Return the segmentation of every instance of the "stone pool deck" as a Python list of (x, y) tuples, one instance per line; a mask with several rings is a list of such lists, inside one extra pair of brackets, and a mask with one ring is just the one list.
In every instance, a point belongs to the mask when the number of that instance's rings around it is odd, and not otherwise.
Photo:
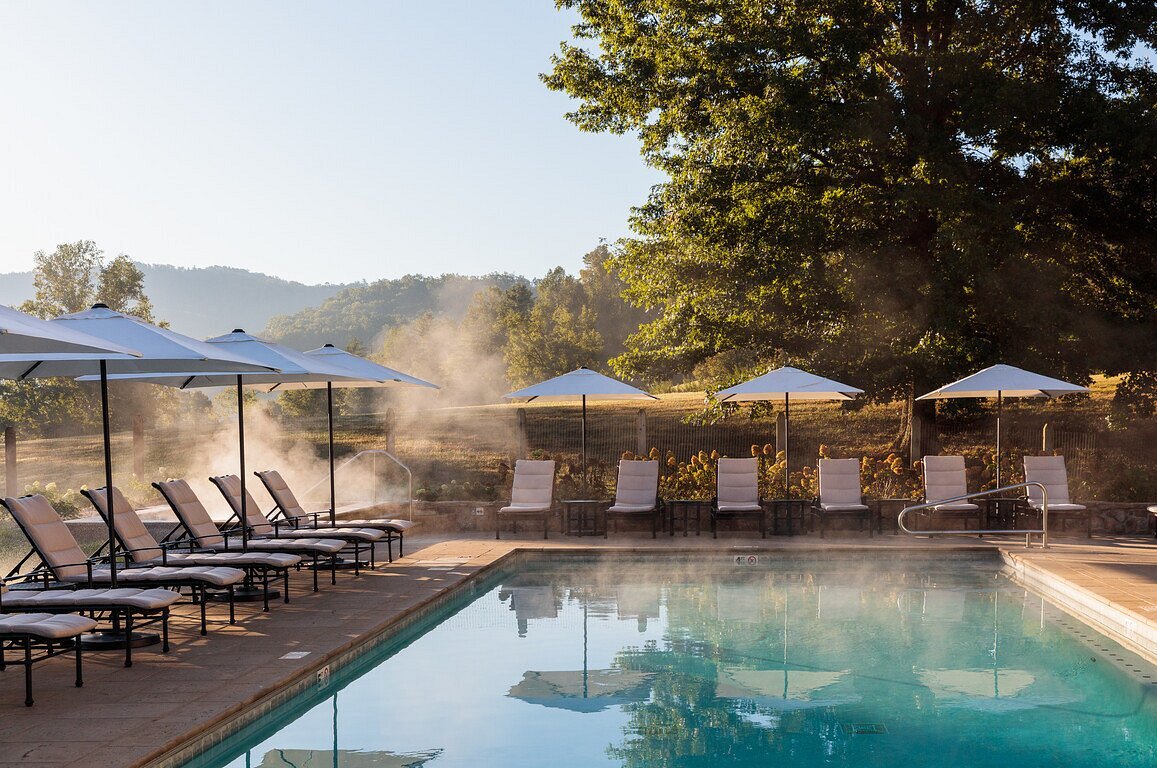
[(786, 552), (856, 551), (867, 557), (957, 548), (999, 550), (1024, 581), (1093, 626), (1110, 633), (1157, 663), (1157, 543), (1151, 538), (1056, 539), (1048, 550), (1024, 550), (1023, 543), (950, 537), (923, 539), (892, 535), (776, 538), (645, 537), (579, 538), (506, 538), (496, 542), (490, 534), (408, 536), (406, 557), (355, 578), (351, 571), (338, 573), (338, 584), (312, 594), (307, 573), (292, 576), (292, 602), (262, 614), (259, 603), (239, 605), (237, 625), (229, 626), (224, 606), (211, 606), (209, 636), (198, 636), (192, 606), (182, 606), (173, 621), (173, 650), (165, 656), (155, 647), (137, 651), (132, 669), (123, 669), (121, 653), (92, 653), (85, 656), (85, 687), (73, 688), (71, 663), (67, 655), (35, 666), (35, 707), (23, 707), (22, 669), (12, 667), (0, 676), (0, 766), (59, 766), (92, 768), (171, 765), (180, 746), (242, 712), (257, 710), (273, 691), (312, 675), (323, 663), (351, 649), (517, 549), (540, 551), (559, 548), (616, 551), (684, 551), (725, 555)]

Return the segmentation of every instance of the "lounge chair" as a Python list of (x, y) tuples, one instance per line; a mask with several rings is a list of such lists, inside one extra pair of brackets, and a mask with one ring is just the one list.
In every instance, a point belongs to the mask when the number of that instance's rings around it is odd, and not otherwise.
[[(1025, 482), (1038, 482), (1043, 484), (1047, 491), (1049, 519), (1058, 521), (1063, 528), (1065, 521), (1076, 520), (1083, 523), (1088, 538), (1092, 538), (1092, 519), (1085, 505), (1072, 502), (1069, 493), (1067, 473), (1063, 456), (1024, 456)], [(1033, 486), (1027, 486), (1027, 496), (1029, 505), (1039, 512), (1043, 507), (1043, 498), (1040, 488)]]
[(245, 492), (245, 501), (243, 510), (240, 478), (236, 475), (223, 475), (209, 478), (227, 500), (237, 520), (243, 520), (249, 531), (256, 536), (277, 539), (321, 538), (344, 541), (354, 548), (354, 558), (355, 574), (361, 570), (363, 546), (368, 549), (368, 564), (370, 568), (375, 567), (376, 543), (387, 536), (382, 530), (363, 528), (334, 528), (323, 529), (291, 527), (283, 529), (280, 524), (265, 517), (247, 488)]
[(328, 511), (316, 512), (306, 512), (301, 506), (286, 482), (277, 470), (268, 470), (254, 473), (262, 482), (284, 516), (289, 519), (295, 519), (298, 527), (328, 528), (339, 527), (372, 528), (385, 531), (392, 562), (392, 538), (396, 536), (399, 547), (399, 556), (404, 556), (404, 533), (414, 525), (413, 521), (394, 518), (339, 518), (336, 523), (331, 523), (328, 517)]
[(284, 552), (312, 559), (313, 591), (318, 591), (318, 570), (323, 560), (330, 564), (331, 583), (336, 583), (336, 562), (338, 554), (347, 544), (343, 541), (332, 539), (307, 538), (295, 539), (283, 538), (271, 539), (254, 536), (247, 539), (246, 550), (241, 549), (240, 529), (220, 530), (195, 493), (185, 480), (178, 479), (152, 483), (165, 499), (190, 537), (198, 546), (218, 551)]
[[(924, 495), (925, 503), (929, 503), (966, 496), (968, 492), (964, 456), (927, 456), (923, 457), (924, 473)], [(981, 528), (981, 513), (979, 505), (968, 501), (954, 501), (931, 507), (934, 513), (962, 519), (966, 525), (969, 518), (975, 518), (977, 528)]]
[[(112, 492), (115, 505), (114, 532), (122, 551), (128, 555), (134, 566), (226, 566), (243, 569), (247, 573), (246, 587), (259, 582), (262, 588), (263, 610), (269, 611), (269, 584), (271, 577), (280, 577), (283, 583), (285, 602), (289, 602), (289, 569), (300, 564), (301, 557), (287, 553), (236, 551), (232, 552), (198, 551), (194, 542), (170, 542), (162, 546), (141, 520), (135, 509), (119, 489), (114, 486)], [(108, 522), (107, 488), (82, 489), (82, 493), (95, 507), (102, 519)], [(187, 551), (174, 551), (183, 546)]]
[(716, 493), (711, 512), (711, 529), (713, 538), (717, 538), (717, 524), (720, 519), (735, 519), (750, 517), (757, 519), (762, 538), (766, 538), (766, 517), (758, 487), (759, 458), (719, 458), (717, 462), (717, 478)]
[[(86, 557), (65, 522), (41, 494), (17, 498), (7, 498), (2, 501), (31, 544), (33, 550), (20, 563), (25, 563), (33, 556), (38, 557), (45, 569), (43, 573), (61, 584), (94, 588), (111, 585), (110, 565)], [(200, 632), (207, 635), (206, 598), (210, 592), (223, 593), (228, 599), (230, 624), (235, 623), (234, 587), (245, 579), (244, 570), (228, 567), (124, 567), (117, 570), (117, 582), (126, 586), (143, 586), (190, 590), (193, 602), (200, 606)]]
[(656, 538), (658, 526), (662, 518), (662, 503), (658, 496), (658, 462), (654, 460), (621, 460), (619, 464), (615, 501), (606, 511), (606, 524), (603, 537), (607, 536), (611, 520), (615, 520), (616, 530), (619, 518), (628, 517), (649, 517), (652, 525), (652, 538)]
[(513, 532), (517, 533), (517, 521), (521, 518), (541, 518), (543, 522), (543, 533), (544, 539), (548, 538), (548, 521), (553, 508), (553, 495), (555, 464), (554, 460), (531, 460), (521, 459), (516, 462), (511, 495), (511, 503), (501, 508), (496, 512), (495, 527), (495, 538), (500, 539), (500, 526), (503, 516), (510, 517), (513, 521)]
[[(169, 589), (124, 587), (112, 589), (83, 589), (31, 588), (40, 578), (40, 574), (34, 572), (17, 576), (12, 574), (0, 583), (0, 613), (48, 613), (53, 614), (84, 613), (93, 618), (106, 616), (111, 621), (112, 633), (131, 637), (132, 631), (159, 624), (162, 631), (162, 652), (169, 652), (169, 622), (171, 606), (181, 599), (180, 593)], [(133, 643), (125, 643), (125, 666), (131, 668)], [(9, 590), (6, 585), (18, 580), (23, 582), (21, 589)]]
[[(82, 687), (82, 648), (78, 639), (80, 635), (97, 627), (97, 621), (87, 617), (70, 614), (25, 613), (21, 614), (0, 614), (0, 670), (5, 669), (9, 663), (21, 665), (25, 667), (25, 706), (32, 706), (34, 702), (32, 691), (32, 664), (72, 651), (75, 656), (75, 687)], [(19, 658), (10, 659), (7, 652), (10, 648), (21, 651)]]
[(860, 481), (860, 462), (856, 459), (833, 459), (821, 458), (818, 462), (818, 474), (819, 494), (813, 505), (813, 513), (819, 520), (820, 535), (823, 539), (829, 518), (836, 516), (859, 516), (861, 531), (866, 520), (870, 537), (872, 535), (871, 508), (863, 503)]

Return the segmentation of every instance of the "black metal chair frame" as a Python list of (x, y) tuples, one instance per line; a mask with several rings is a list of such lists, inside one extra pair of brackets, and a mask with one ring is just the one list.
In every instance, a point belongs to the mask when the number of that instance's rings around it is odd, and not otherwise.
[[(0, 632), (0, 671), (4, 671), (9, 664), (24, 666), (25, 698), (24, 704), (29, 707), (34, 704), (33, 693), (32, 668), (35, 663), (53, 658), (70, 652), (75, 654), (75, 687), (83, 687), (82, 660), (82, 645), (73, 638), (53, 639), (30, 633)], [(8, 653), (9, 649), (19, 649), (21, 653), (19, 658), (11, 659)]]
[[(326, 538), (344, 541), (354, 549), (354, 569), (355, 575), (359, 575), (362, 562), (361, 556), (364, 545), (368, 544), (369, 550), (368, 566), (371, 570), (375, 568), (376, 551), (375, 546), (376, 542), (371, 541), (367, 542), (360, 537), (338, 532), (332, 533), (327, 532)], [(239, 526), (249, 524), (241, 519), (241, 510), (237, 508), (230, 493), (224, 486), (224, 476), (213, 476), (208, 478), (225, 498), (232, 512), (231, 517), (226, 520), (226, 524), (236, 520)], [(265, 514), (261, 513), (266, 522), (273, 527), (275, 535), (271, 538), (276, 540), (277, 536), (282, 530), (281, 526), (283, 521), (269, 519)], [(334, 557), (332, 564), (335, 571), (337, 561)], [(252, 526), (248, 526), (248, 532), (252, 532)], [(320, 531), (324, 529), (309, 529)], [(288, 529), (291, 534), (293, 529)]]
[[(299, 548), (287, 548), (283, 550), (263, 549), (256, 551), (279, 551), (291, 554), (307, 556), (311, 561), (310, 566), (313, 577), (313, 592), (319, 592), (318, 572), (323, 558), (329, 561), (331, 576), (331, 584), (336, 584), (337, 562), (337, 555), (315, 550), (307, 550)], [(197, 546), (197, 542), (186, 522), (184, 515), (179, 506), (168, 494), (160, 483), (155, 482), (151, 485), (161, 493), (180, 522), (164, 539), (169, 541), (178, 531), (183, 530), (188, 534), (188, 541)], [(244, 551), (242, 548), (230, 548), (230, 536), (239, 541), (242, 537), (241, 528), (239, 527), (219, 529), (224, 544), (223, 551)], [(284, 602), (289, 603), (288, 583), (286, 582)], [(276, 541), (276, 539), (261, 539), (268, 541)]]
[[(297, 527), (305, 527), (324, 532), (331, 528), (327, 518), (324, 522), (320, 522), (323, 516), (328, 517), (328, 512), (322, 511), (306, 512), (302, 515), (290, 515), (277, 501), (274, 491), (270, 488), (264, 473), (259, 470), (253, 473), (262, 483), (276, 505), (265, 517), (276, 527), (280, 521), (284, 521), (288, 524)], [(392, 545), (395, 538), (399, 543), (399, 557), (404, 556), (402, 537), (402, 532), (385, 524), (359, 524), (354, 527), (369, 528), (382, 531), (385, 535), (384, 540), (387, 546), (388, 562), (393, 563)], [(303, 519), (307, 521), (304, 526), (299, 522)], [(342, 523), (339, 518), (337, 524)]]

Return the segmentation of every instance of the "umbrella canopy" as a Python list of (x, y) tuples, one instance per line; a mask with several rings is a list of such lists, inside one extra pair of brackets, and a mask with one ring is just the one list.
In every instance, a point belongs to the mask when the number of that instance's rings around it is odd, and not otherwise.
[(782, 398), (785, 406), (785, 490), (790, 489), (790, 441), (788, 437), (790, 421), (790, 400), (850, 400), (863, 393), (863, 390), (792, 367), (783, 367), (717, 392), (715, 397), (721, 402), (741, 402), (777, 400)]
[(996, 474), (996, 487), (1000, 487), (1001, 431), (1000, 426), (1003, 397), (1057, 397), (1062, 395), (1089, 392), (1088, 388), (1004, 364), (998, 364), (941, 387), (917, 398), (918, 400), (939, 399), (997, 397)]
[[(175, 387), (183, 389), (224, 386), (235, 386), (237, 391), (241, 496), (243, 512), (247, 497), (246, 483), (243, 385), (281, 385), (286, 383), (311, 381), (320, 383), (348, 378), (343, 370), (329, 364), (323, 360), (259, 338), (236, 328), (232, 333), (208, 339), (202, 344), (220, 354), (242, 357), (259, 362), (267, 368), (245, 372), (211, 371), (198, 372), (194, 370), (163, 374), (113, 375), (113, 379), (127, 379)], [(242, 546), (247, 546), (247, 527), (242, 513)]]
[(588, 399), (610, 400), (635, 399), (659, 399), (649, 393), (585, 367), (581, 367), (573, 371), (507, 394), (503, 399), (528, 402), (535, 400), (572, 400), (581, 397), (582, 407), (581, 435), (582, 451), (582, 465), (585, 474), (586, 464), (586, 403)]
[[(32, 370), (26, 372), (21, 378), (62, 376), (71, 377), (85, 377), (95, 373), (101, 382), (102, 414), (106, 487), (112, 487), (111, 436), (110, 432), (107, 385), (109, 372), (143, 374), (177, 370), (188, 371), (267, 371), (267, 366), (208, 346), (198, 340), (150, 324), (142, 320), (110, 309), (105, 304), (96, 304), (90, 310), (61, 316), (49, 323), (72, 334), (78, 332), (135, 351), (140, 355), (114, 355), (98, 359), (58, 358), (43, 360)], [(110, 495), (108, 513), (108, 538), (110, 553), (115, 551), (114, 506)], [(115, 559), (110, 558), (110, 582), (116, 586)]]
[(331, 379), (320, 382), (306, 380), (280, 383), (271, 388), (299, 388), (312, 389), (324, 386), (327, 392), (327, 406), (329, 445), (330, 523), (336, 523), (336, 491), (332, 388), (375, 387), (413, 387), (439, 389), (437, 385), (376, 363), (327, 343), (322, 347), (304, 352), (305, 356), (316, 359), (329, 366), (343, 371), (347, 378)]
[(526, 671), (522, 680), (511, 688), (507, 695), (530, 703), (580, 712), (595, 712), (617, 705), (646, 700), (650, 694), (651, 674), (636, 670), (614, 669), (595, 670)]
[(82, 333), (52, 322), (0, 305), (0, 378), (22, 379), (47, 360), (69, 360), (90, 361), (114, 358), (140, 358), (143, 354), (131, 348)]
[(858, 701), (860, 696), (851, 693), (826, 691), (829, 687), (839, 683), (848, 673), (847, 669), (836, 671), (792, 668), (786, 665), (781, 669), (751, 669), (729, 666), (721, 667), (718, 673), (716, 687), (716, 696), (720, 698), (752, 700), (758, 705), (781, 711), (837, 706)]

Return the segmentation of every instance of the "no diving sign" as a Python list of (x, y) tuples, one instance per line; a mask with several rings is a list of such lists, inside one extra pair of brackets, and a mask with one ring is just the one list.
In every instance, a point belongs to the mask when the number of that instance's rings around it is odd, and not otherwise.
[(734, 558), (734, 564), (737, 566), (754, 566), (759, 565), (762, 559), (760, 556), (752, 554), (750, 555), (736, 555)]

